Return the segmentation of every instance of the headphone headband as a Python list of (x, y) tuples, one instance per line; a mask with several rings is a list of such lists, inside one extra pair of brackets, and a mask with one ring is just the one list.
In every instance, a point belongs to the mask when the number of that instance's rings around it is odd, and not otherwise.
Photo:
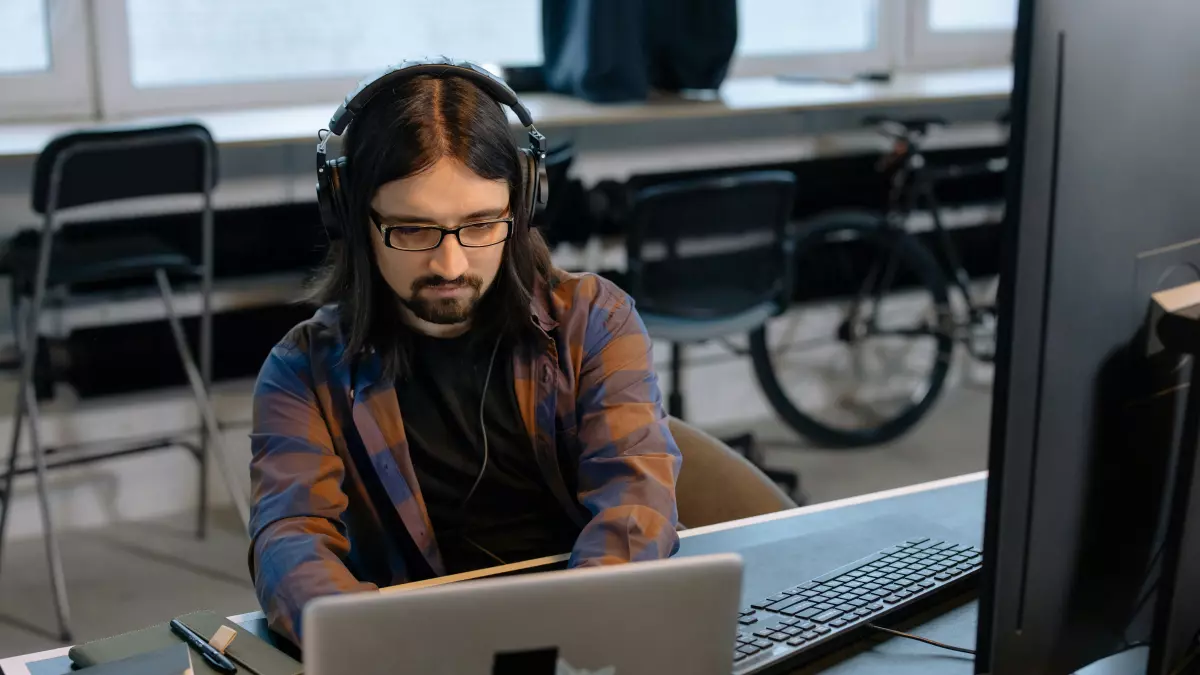
[(338, 108), (330, 119), (329, 128), (319, 131), (316, 152), (317, 184), (317, 200), (321, 219), (330, 240), (341, 239), (343, 224), (349, 217), (343, 184), (349, 168), (344, 157), (327, 159), (327, 144), (331, 135), (342, 135), (374, 97), (404, 81), (421, 75), (458, 76), (471, 81), (498, 103), (510, 107), (528, 132), (530, 147), (520, 149), (523, 200), (530, 215), (545, 208), (548, 198), (548, 183), (545, 166), (545, 137), (534, 127), (532, 115), (505, 81), (474, 63), (440, 57), (427, 60), (408, 60), (362, 80)]
[(426, 74), (437, 75), (455, 75), (471, 81), (481, 88), (494, 99), (512, 109), (524, 127), (529, 128), (533, 126), (532, 116), (509, 85), (500, 78), (474, 63), (441, 58), (425, 60), (407, 60), (360, 81), (355, 90), (349, 94), (330, 119), (329, 130), (332, 134), (341, 135), (362, 110), (378, 93), (403, 81)]

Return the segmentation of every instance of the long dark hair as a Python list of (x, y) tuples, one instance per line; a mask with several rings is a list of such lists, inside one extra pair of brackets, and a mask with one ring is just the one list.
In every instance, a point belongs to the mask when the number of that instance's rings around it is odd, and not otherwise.
[(498, 276), (477, 304), (472, 320), (471, 335), (522, 339), (534, 329), (530, 316), (533, 289), (539, 280), (548, 283), (553, 272), (548, 247), (538, 231), (529, 226), (531, 216), (522, 197), (524, 176), (503, 107), (472, 82), (461, 77), (424, 75), (403, 82), (373, 98), (343, 136), (343, 154), (346, 158), (345, 186), (350, 222), (344, 224), (343, 240), (332, 242), (323, 267), (311, 288), (308, 299), (319, 304), (337, 304), (347, 342), (346, 357), (354, 360), (373, 348), (381, 357), (385, 377), (395, 378), (406, 374), (412, 331), (403, 321), (396, 295), (379, 272), (369, 237), (378, 235), (369, 222), (369, 205), (380, 185), (425, 171), (443, 157), (458, 160), (482, 178), (507, 181), (516, 227), (506, 244)]

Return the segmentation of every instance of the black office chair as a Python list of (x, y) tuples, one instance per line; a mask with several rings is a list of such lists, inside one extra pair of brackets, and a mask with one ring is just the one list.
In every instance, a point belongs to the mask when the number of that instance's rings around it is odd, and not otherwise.
[[(793, 244), (788, 229), (795, 185), (795, 175), (781, 171), (744, 172), (654, 185), (634, 190), (625, 209), (628, 287), (651, 338), (671, 342), (671, 381), (667, 409), (674, 418), (685, 419), (682, 389), (684, 345), (746, 335), (784, 311), (792, 291)], [(738, 450), (802, 502), (797, 474), (763, 468), (751, 434), (723, 440)]]
[[(199, 124), (73, 132), (53, 139), (36, 160), (32, 200), (34, 211), (44, 216), (36, 250), (8, 252), (13, 288), (15, 337), (21, 360), (18, 392), (10, 450), (0, 498), (0, 547), (3, 539), (12, 500), (13, 479), (19, 474), (34, 473), (61, 639), (71, 641), (67, 596), (58, 543), (49, 509), (46, 475), (48, 470), (168, 447), (185, 447), (199, 463), (199, 498), (198, 536), (204, 536), (207, 501), (206, 473), (210, 445), (243, 522), (248, 521), (248, 501), (222, 448), (219, 428), (207, 394), (211, 375), (211, 297), (213, 270), (213, 224), (212, 193), (216, 180), (216, 147), (208, 131)], [(134, 439), (118, 442), (49, 448), (41, 442), (34, 370), (45, 349), (38, 349), (44, 307), (89, 287), (137, 282), (157, 284), (176, 347), (202, 419), (198, 442), (194, 429), (176, 436)], [(145, 235), (112, 235), (67, 241), (60, 236), (61, 210), (145, 196), (202, 194), (200, 263), (159, 238)], [(202, 301), (199, 342), (200, 366), (193, 359), (172, 293), (171, 279), (199, 282)], [(17, 466), (24, 417), (29, 417), (30, 459), (28, 466)]]
[(573, 144), (567, 143), (549, 150), (545, 162), (549, 187), (548, 201), (545, 209), (534, 217), (534, 225), (539, 228), (550, 247), (563, 243), (583, 245), (594, 232), (587, 206), (587, 194), (579, 180), (570, 178), (570, 173), (575, 157)]

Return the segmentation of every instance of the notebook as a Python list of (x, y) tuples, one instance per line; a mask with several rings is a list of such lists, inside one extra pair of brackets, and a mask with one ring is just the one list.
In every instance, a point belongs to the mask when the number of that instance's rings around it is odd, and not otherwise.
[[(237, 636), (224, 653), (239, 667), (239, 672), (251, 675), (302, 675), (303, 669), (299, 662), (246, 630), (211, 612), (203, 611), (177, 617), (180, 622), (207, 640), (224, 624), (237, 631)], [(167, 622), (136, 631), (79, 645), (69, 651), (70, 660), (79, 668), (90, 667), (185, 644), (182, 640), (171, 631)], [(201, 658), (192, 658), (193, 675), (221, 675)]]
[(89, 675), (182, 675), (193, 673), (191, 655), (187, 645), (180, 643), (170, 647), (103, 664), (89, 668), (85, 672)]

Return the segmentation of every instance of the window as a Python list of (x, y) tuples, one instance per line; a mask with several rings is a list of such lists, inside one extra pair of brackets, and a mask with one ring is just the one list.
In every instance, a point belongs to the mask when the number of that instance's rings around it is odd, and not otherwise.
[(929, 15), (929, 27), (937, 32), (1014, 30), (1017, 16), (1017, 0), (932, 0)]
[(336, 6), (322, 0), (96, 0), (106, 11), (100, 15), (105, 110), (116, 113), (237, 105), (328, 101), (341, 98), (361, 77), (407, 58), (444, 54), (490, 64), (535, 64), (541, 62), (540, 0), (507, 0), (502, 13), (488, 0), (341, 0)]
[(965, 67), (1007, 64), (1011, 62), (1012, 40), (1017, 17), (1017, 0), (909, 0), (914, 3), (909, 63), (915, 67)]
[(764, 55), (861, 52), (873, 49), (876, 43), (876, 9), (874, 0), (844, 0), (834, 3), (817, 0), (739, 0), (739, 54), (759, 56)]
[(775, 74), (788, 71), (814, 73), (845, 74), (867, 69), (885, 67), (889, 60), (890, 34), (880, 28), (901, 17), (892, 9), (897, 4), (891, 0), (738, 0), (739, 28), (738, 46), (732, 71), (734, 75)]
[[(407, 58), (447, 54), (493, 66), (535, 66), (542, 62), (540, 0), (151, 0), (0, 0), (0, 25), (6, 28), (0, 51), (0, 120), (36, 120), (109, 118), (210, 109), (333, 103), (373, 72)], [(729, 73), (734, 77), (794, 74), (844, 76), (870, 71), (1001, 66), (1010, 64), (1017, 0), (738, 0), (738, 45)]]
[(84, 116), (91, 112), (92, 98), (87, 62), (87, 18), (84, 3), (74, 0), (1, 0), (0, 5), (0, 26), (4, 26), (4, 38), (0, 42), (0, 99), (5, 102), (0, 108), (0, 119), (18, 119)]
[(6, 0), (0, 7), (0, 25), (6, 26), (5, 39), (0, 41), (0, 74), (38, 73), (48, 71), (51, 64), (46, 8), (44, 0)]

